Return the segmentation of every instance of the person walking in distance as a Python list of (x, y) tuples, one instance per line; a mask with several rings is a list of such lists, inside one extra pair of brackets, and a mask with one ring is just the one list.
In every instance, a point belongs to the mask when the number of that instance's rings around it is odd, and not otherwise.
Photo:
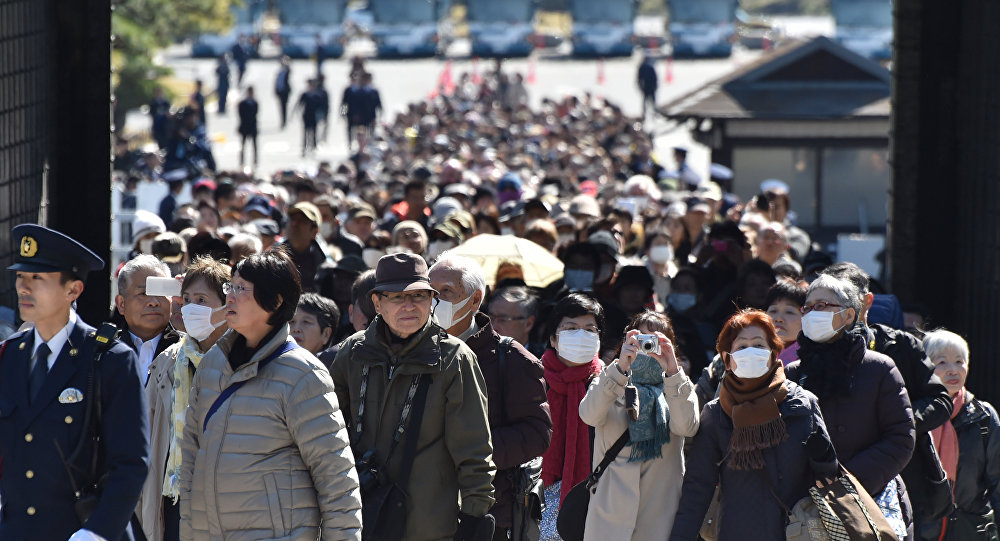
[(239, 124), (238, 130), (241, 137), (240, 158), (240, 167), (244, 165), (244, 161), (246, 145), (248, 140), (251, 142), (253, 151), (253, 164), (256, 168), (259, 162), (258, 145), (257, 141), (258, 133), (258, 104), (255, 98), (254, 89), (252, 86), (248, 86), (246, 92), (246, 97), (238, 104)]
[(281, 122), (281, 129), (285, 129), (287, 122), (287, 105), (291, 93), (290, 78), (290, 60), (288, 56), (283, 56), (280, 61), (280, 67), (275, 82), (275, 93), (278, 99)]

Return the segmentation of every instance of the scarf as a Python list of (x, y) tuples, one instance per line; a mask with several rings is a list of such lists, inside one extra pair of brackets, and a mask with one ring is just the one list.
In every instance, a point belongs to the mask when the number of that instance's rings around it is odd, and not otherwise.
[(631, 382), (637, 389), (640, 403), (638, 420), (628, 422), (629, 440), (632, 448), (628, 462), (644, 461), (662, 457), (662, 446), (670, 441), (669, 420), (669, 410), (663, 392), (663, 372), (658, 362), (648, 355), (639, 354), (632, 364)]
[(550, 444), (543, 456), (542, 478), (544, 485), (548, 486), (558, 480), (562, 479), (560, 503), (574, 486), (585, 479), (591, 472), (591, 458), (588, 426), (579, 418), (579, 405), (586, 393), (588, 382), (592, 376), (600, 372), (601, 363), (596, 355), (590, 364), (567, 366), (560, 360), (555, 350), (550, 348), (546, 350), (541, 359), (544, 369), (544, 376), (548, 387), (547, 396), (553, 423), (553, 431)]
[(171, 402), (171, 434), (162, 489), (162, 495), (171, 497), (174, 503), (178, 503), (179, 493), (179, 478), (182, 459), (181, 452), (181, 442), (183, 438), (186, 414), (195, 370), (200, 364), (204, 354), (199, 348), (197, 341), (185, 334), (180, 343), (180, 350), (174, 364), (174, 373)]
[(723, 378), (719, 398), (723, 410), (732, 420), (734, 427), (729, 443), (728, 464), (733, 470), (762, 470), (765, 466), (762, 450), (779, 444), (787, 438), (786, 428), (778, 407), (788, 394), (783, 366), (776, 361), (770, 371), (759, 378), (741, 379), (729, 370)]
[[(952, 422), (949, 421), (931, 430), (932, 439), (948, 478), (954, 483), (957, 476), (957, 468), (959, 456), (959, 445), (957, 433)], [(952, 399), (954, 408), (951, 417), (952, 421), (962, 410), (966, 401), (966, 392), (963, 387)]]
[(862, 325), (856, 325), (833, 342), (821, 343), (814, 342), (801, 333), (796, 342), (799, 346), (798, 355), (801, 362), (801, 375), (798, 383), (815, 394), (820, 399), (833, 396), (845, 396), (851, 393), (851, 381), (850, 370), (855, 360), (856, 352), (860, 351), (862, 356), (867, 343), (867, 331)]

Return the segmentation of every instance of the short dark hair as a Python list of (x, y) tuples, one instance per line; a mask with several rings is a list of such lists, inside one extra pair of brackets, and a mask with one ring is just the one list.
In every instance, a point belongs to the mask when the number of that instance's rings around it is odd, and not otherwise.
[(316, 317), (321, 330), (329, 327), (332, 331), (330, 338), (323, 348), (329, 347), (336, 336), (339, 325), (341, 315), (339, 309), (334, 301), (315, 293), (303, 293), (298, 301), (297, 307)]
[(769, 306), (781, 300), (785, 300), (797, 306), (801, 307), (805, 304), (808, 288), (805, 283), (792, 280), (788, 278), (779, 278), (777, 281), (769, 290), (766, 298), (765, 305)]
[(404, 192), (404, 196), (409, 194), (413, 191), (426, 189), (428, 183), (424, 180), (416, 179), (410, 181), (405, 184)]
[(870, 278), (868, 274), (854, 263), (848, 262), (839, 262), (826, 267), (820, 274), (826, 274), (840, 279), (849, 281), (864, 295), (870, 292)]
[(602, 263), (600, 253), (593, 243), (585, 242), (577, 242), (568, 246), (567, 246), (561, 258), (564, 263), (568, 262), (571, 256), (579, 254), (592, 259), (595, 270), (599, 269)]
[(236, 186), (231, 182), (220, 182), (217, 187), (213, 195), (213, 198), (216, 203), (216, 208), (221, 199), (226, 199), (235, 196), (236, 192)]
[(233, 273), (253, 284), (253, 297), (261, 308), (272, 313), (267, 322), (270, 326), (282, 326), (292, 319), (301, 293), (301, 281), (299, 272), (284, 246), (278, 245), (264, 252), (252, 255), (237, 263)]
[(557, 329), (561, 321), (565, 318), (573, 318), (588, 315), (593, 315), (597, 323), (599, 335), (603, 335), (605, 323), (603, 306), (597, 300), (590, 296), (582, 293), (572, 293), (561, 299), (555, 306), (549, 321), (548, 328), (548, 336), (554, 337)]
[(377, 314), (369, 293), (374, 286), (376, 281), (376, 272), (373, 268), (359, 275), (353, 283), (351, 290), (351, 303), (359, 308), (370, 322)]
[(644, 325), (651, 331), (663, 333), (672, 343), (676, 342), (675, 334), (669, 317), (665, 314), (652, 311), (647, 309), (633, 317), (633, 318), (626, 327), (625, 331), (636, 329)]

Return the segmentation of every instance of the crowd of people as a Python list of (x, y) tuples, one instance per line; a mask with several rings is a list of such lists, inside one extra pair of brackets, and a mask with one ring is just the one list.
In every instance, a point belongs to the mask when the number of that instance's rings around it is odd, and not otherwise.
[[(996, 540), (995, 510), (1000, 503), (1000, 421), (994, 408), (965, 389), (971, 353), (961, 336), (942, 329), (926, 332), (926, 314), (907, 308), (857, 265), (832, 259), (795, 224), (788, 186), (772, 178), (747, 202), (733, 194), (734, 171), (714, 163), (705, 179), (686, 163), (686, 149), (674, 148), (672, 163), (658, 158), (641, 122), (610, 101), (585, 95), (543, 100), (539, 110), (529, 108), (519, 79), (498, 71), (481, 83), (461, 76), (454, 93), (411, 104), (339, 164), (322, 163), (314, 174), (284, 171), (264, 180), (238, 171), (169, 179), (170, 193), (155, 212), (136, 210), (128, 259), (117, 270), (114, 319), (134, 357), (148, 420), (148, 464), (133, 526), (151, 540), (360, 539), (455, 540), (559, 539), (555, 519), (568, 495), (611, 453), (583, 517), (585, 540), (784, 540), (791, 511), (815, 484), (849, 471), (870, 495), (899, 540)], [(558, 264), (559, 274), (542, 284), (528, 271), (537, 261), (461, 254), (464, 243), (485, 234), (532, 245)], [(179, 280), (179, 295), (149, 294), (150, 277)], [(6, 460), (14, 436), (0, 406), (0, 447)], [(19, 505), (5, 461), (4, 506)], [(29, 297), (28, 276), (18, 269), (18, 295)], [(536, 492), (520, 480), (538, 464)], [(77, 525), (111, 540), (95, 522)], [(133, 169), (125, 190), (145, 180)], [(525, 534), (525, 521), (534, 521), (538, 535)], [(186, 189), (194, 202), (176, 203)], [(185, 117), (197, 129), (197, 110)]]

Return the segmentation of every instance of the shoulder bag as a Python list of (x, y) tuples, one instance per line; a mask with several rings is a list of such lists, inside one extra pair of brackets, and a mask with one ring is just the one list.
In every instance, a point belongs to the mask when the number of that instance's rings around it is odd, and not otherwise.
[(831, 482), (817, 486), (810, 487), (809, 493), (819, 512), (820, 517), (831, 539), (849, 539), (853, 541), (900, 541), (875, 501), (853, 475), (841, 466), (841, 475)]
[(602, 460), (592, 473), (583, 481), (574, 486), (566, 496), (560, 507), (557, 520), (557, 531), (564, 541), (583, 541), (584, 532), (591, 494), (596, 491), (596, 486), (599, 479), (629, 441), (629, 433), (627, 428), (624, 432), (605, 454)]
[[(506, 472), (512, 482), (513, 503), (512, 508), (512, 524), (509, 537), (510, 541), (538, 541), (540, 537), (540, 524), (544, 508), (544, 485), (541, 480), (542, 457), (535, 458)], [(501, 423), (505, 422), (506, 413), (505, 402), (506, 358), (512, 348), (513, 338), (505, 336), (501, 338), (498, 350), (499, 387)]]
[[(403, 539), (406, 529), (406, 503), (408, 496), (406, 491), (416, 452), (416, 447), (426, 403), (428, 390), (432, 379), (429, 374), (414, 375), (386, 458), (380, 466), (372, 449), (356, 461), (362, 500), (362, 541), (391, 540)], [(368, 365), (363, 368), (358, 421), (355, 427), (355, 436), (360, 438), (363, 428), (363, 417), (367, 386)], [(385, 470), (403, 434), (407, 435), (398, 471), (392, 480)]]

